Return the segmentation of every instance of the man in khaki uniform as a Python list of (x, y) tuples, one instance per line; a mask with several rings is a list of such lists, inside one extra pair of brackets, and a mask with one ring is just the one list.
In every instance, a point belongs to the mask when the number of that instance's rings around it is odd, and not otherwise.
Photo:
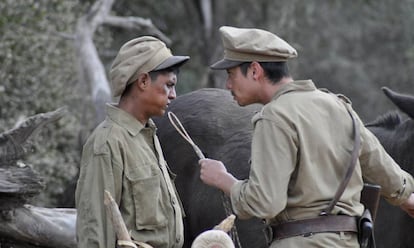
[[(331, 212), (334, 217), (339, 215), (349, 224), (341, 223), (338, 229), (330, 231), (330, 227), (337, 223), (323, 223), (329, 231), (317, 232), (315, 225), (308, 225), (303, 221), (318, 217), (328, 206), (345, 175), (354, 145), (353, 123), (347, 109), (351, 109), (349, 100), (317, 89), (311, 80), (294, 81), (288, 72), (287, 61), (298, 56), (296, 50), (283, 40), (271, 33), (263, 30), (228, 27), (220, 27), (225, 52), (224, 59), (212, 65), (212, 69), (222, 69), (228, 71), (227, 85), (238, 104), (242, 106), (254, 103), (264, 104), (263, 109), (252, 118), (254, 129), (252, 140), (250, 177), (246, 180), (238, 180), (228, 173), (222, 162), (211, 159), (203, 159), (199, 162), (201, 166), (200, 177), (203, 182), (220, 189), (230, 196), (233, 210), (239, 218), (248, 218), (253, 216), (264, 219), (274, 228), (272, 247), (359, 247), (357, 236), (355, 216), (361, 216), (364, 208), (360, 201), (360, 196), (364, 181), (380, 185), (382, 189), (382, 195), (391, 203), (400, 207), (414, 218), (414, 182), (413, 177), (401, 169), (385, 151), (377, 139), (363, 124), (358, 118), (361, 145), (355, 169), (344, 192)], [(286, 227), (288, 223), (301, 223), (301, 226), (309, 231), (296, 233), (282, 233), (277, 231)], [(355, 112), (350, 110), (353, 115), (357, 116)], [(322, 221), (334, 218), (328, 217)]]
[(156, 133), (156, 127), (150, 117), (155, 116), (162, 116), (171, 100), (176, 98), (175, 87), (177, 83), (178, 68), (190, 58), (186, 56), (173, 56), (163, 42), (151, 36), (144, 36), (130, 41), (123, 45), (113, 63), (110, 73), (113, 96), (120, 97), (119, 104), (106, 104), (107, 117), (94, 131), (88, 139), (83, 149), (79, 179), (77, 185), (76, 193), (77, 221), (76, 229), (77, 233), (78, 247), (87, 248), (114, 248), (118, 244), (113, 227), (104, 205), (104, 190), (108, 190), (118, 205), (122, 216), (133, 240), (146, 243), (156, 248), (181, 248), (183, 243), (183, 214), (180, 201), (176, 192), (171, 173), (166, 164)]

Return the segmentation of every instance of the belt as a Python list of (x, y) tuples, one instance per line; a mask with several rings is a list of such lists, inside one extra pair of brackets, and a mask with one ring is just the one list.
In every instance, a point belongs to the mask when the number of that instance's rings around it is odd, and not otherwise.
[(344, 215), (330, 215), (326, 216), (322, 216), (314, 218), (286, 222), (278, 225), (272, 226), (273, 234), (273, 239), (277, 239), (277, 240), (295, 236), (306, 235), (310, 235), (314, 233), (331, 232), (358, 232), (357, 225), (357, 219), (358, 218)]

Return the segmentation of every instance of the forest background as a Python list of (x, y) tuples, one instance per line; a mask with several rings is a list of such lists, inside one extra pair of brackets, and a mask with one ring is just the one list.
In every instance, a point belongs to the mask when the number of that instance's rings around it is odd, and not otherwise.
[[(343, 1), (339, 0), (257, 0), (253, 1), (243, 0), (117, 0), (112, 4), (111, 15), (126, 17), (139, 17), (152, 24), (176, 55), (189, 55), (192, 59), (181, 69), (177, 91), (178, 95), (206, 87), (224, 88), (225, 73), (211, 71), (207, 66), (222, 57), (222, 47), (217, 28), (223, 25), (260, 28), (268, 30), (280, 36), (297, 49), (299, 57), (288, 64), (294, 79), (312, 79), (318, 86), (348, 96), (364, 122), (370, 122), (381, 114), (396, 109), (379, 89), (384, 85), (400, 93), (414, 94), (413, 84), (414, 48), (414, 0), (362, 0)], [(101, 118), (96, 113), (92, 83), (82, 79), (79, 67), (83, 66), (79, 59), (80, 55), (77, 51), (76, 34), (80, 18), (91, 12), (92, 0), (2, 0), (0, 7), (0, 133), (13, 128), (29, 116), (54, 110), (66, 105), (68, 112), (60, 121), (48, 125), (38, 134), (33, 151), (23, 162), (34, 167), (45, 179), (45, 192), (31, 200), (34, 205), (49, 207), (60, 207), (71, 206), (71, 196), (74, 192), (66, 193), (67, 186), (72, 187), (77, 177), (82, 145)], [(154, 35), (154, 29), (145, 28), (125, 29), (108, 25), (100, 25), (93, 35), (93, 42), (106, 72), (121, 45), (132, 38), (144, 35)]]

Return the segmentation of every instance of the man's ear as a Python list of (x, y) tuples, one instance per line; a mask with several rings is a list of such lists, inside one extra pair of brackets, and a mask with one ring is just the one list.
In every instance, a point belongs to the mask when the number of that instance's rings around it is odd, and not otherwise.
[(263, 76), (263, 72), (264, 72), (262, 67), (261, 66), (257, 61), (253, 61), (252, 63), (251, 61), (250, 68), (251, 72), (253, 77), (253, 79), (257, 80), (261, 77)]
[(138, 77), (137, 81), (137, 85), (140, 89), (144, 90), (145, 89), (149, 86), (151, 82), (151, 78), (149, 74), (150, 73), (141, 73)]

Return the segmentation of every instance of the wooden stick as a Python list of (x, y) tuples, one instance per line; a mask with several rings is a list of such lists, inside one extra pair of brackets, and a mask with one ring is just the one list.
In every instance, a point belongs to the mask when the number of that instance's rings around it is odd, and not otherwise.
[(130, 247), (137, 248), (137, 247), (132, 241), (122, 217), (117, 204), (112, 197), (110, 193), (106, 189), (104, 192), (104, 203), (106, 207), (107, 213), (108, 213), (110, 217), (115, 230), (117, 239), (122, 242), (118, 242), (118, 245)]
[(126, 226), (120, 213), (119, 208), (117, 204), (112, 197), (109, 191), (105, 190), (104, 191), (104, 203), (106, 207), (107, 212), (109, 215), (113, 224), (116, 234), (118, 241), (118, 245), (123, 247), (144, 248), (153, 248), (153, 247), (145, 243), (136, 241), (132, 241)]
[(129, 236), (128, 230), (126, 227), (124, 220), (122, 217), (121, 212), (119, 212), (118, 203), (117, 205), (113, 197), (112, 199), (111, 193), (108, 192), (110, 191), (105, 190), (104, 199), (104, 203), (107, 211), (110, 217), (115, 230), (116, 236), (118, 240), (118, 245), (122, 247), (124, 246), (136, 248), (153, 248), (153, 247), (145, 243), (140, 242), (136, 241), (132, 241), (131, 236)]

